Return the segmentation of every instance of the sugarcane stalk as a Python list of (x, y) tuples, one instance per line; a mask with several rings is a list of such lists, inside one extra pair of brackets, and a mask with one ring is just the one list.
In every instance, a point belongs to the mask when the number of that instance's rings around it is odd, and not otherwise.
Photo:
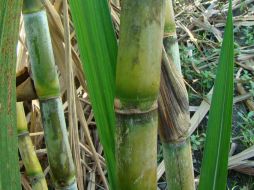
[(193, 168), (191, 148), (190, 141), (188, 137), (188, 130), (190, 126), (189, 105), (188, 96), (181, 73), (181, 69), (179, 51), (176, 33), (176, 27), (175, 25), (173, 8), (171, 0), (167, 0), (166, 5), (165, 32), (163, 57), (162, 62), (162, 68), (161, 85), (159, 99), (159, 130), (160, 138), (162, 143), (165, 168), (168, 189), (181, 190), (191, 190), (195, 189)]
[(143, 189), (150, 190), (156, 189), (157, 147), (157, 126), (158, 122), (157, 109), (157, 98), (159, 90), (160, 78), (160, 64), (164, 23), (164, 0), (142, 0), (136, 1), (130, 0), (122, 1), (120, 35), (119, 48), (118, 53), (116, 79), (116, 95), (115, 100), (116, 124), (116, 156), (117, 186), (119, 190), (139, 190)]
[(28, 176), (32, 185), (33, 190), (48, 190), (47, 185), (44, 174), (36, 154), (34, 148), (31, 138), (29, 135), (23, 104), (22, 102), (18, 102), (17, 104), (16, 102), (17, 120), (18, 140), (19, 151)]
[(181, 73), (181, 65), (180, 60), (179, 47), (177, 39), (176, 29), (174, 13), (173, 7), (172, 0), (166, 0), (165, 22), (164, 31), (164, 36), (163, 43), (168, 56), (173, 62), (176, 66), (179, 72)]
[(44, 128), (44, 133), (48, 156), (49, 163), (51, 170), (52, 177), (56, 189), (77, 189), (75, 174), (75, 169), (71, 153), (63, 110), (60, 95), (60, 90), (58, 77), (55, 64), (50, 36), (48, 26), (47, 17), (40, 0), (24, 0), (23, 7), (23, 13), (28, 51), (30, 56), (32, 73), (36, 92), (39, 97), (42, 117), (42, 121)]
[(180, 190), (190, 190), (195, 189), (194, 184), (194, 177), (192, 160), (191, 147), (190, 142), (188, 136), (188, 130), (190, 126), (190, 118), (188, 110), (189, 105), (188, 100), (187, 92), (183, 81), (182, 76), (177, 69), (174, 63), (170, 62), (164, 49), (162, 64), (162, 68), (161, 85), (159, 99), (159, 133), (163, 148), (164, 161), (165, 163), (167, 184), (169, 189)]
[(18, 38), (19, 25), (22, 1), (0, 0), (0, 98), (0, 165), (0, 189), (17, 190), (21, 189), (20, 176), (18, 158), (18, 144), (17, 139), (16, 116), (16, 110), (15, 106), (16, 102), (15, 77), (16, 53)]

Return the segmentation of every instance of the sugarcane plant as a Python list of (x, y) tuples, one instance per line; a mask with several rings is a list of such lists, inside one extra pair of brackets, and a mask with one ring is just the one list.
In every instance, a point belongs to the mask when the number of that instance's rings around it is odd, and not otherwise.
[[(157, 127), (158, 123), (157, 108), (157, 98), (159, 90), (160, 76), (162, 76), (160, 93), (159, 98), (160, 136), (163, 146), (168, 186), (172, 189), (194, 189), (192, 164), (190, 146), (188, 138), (189, 117), (187, 93), (180, 73), (179, 54), (176, 44), (175, 24), (173, 19), (172, 4), (163, 0), (141, 0), (137, 1), (129, 0), (121, 1), (122, 5), (119, 50), (117, 55), (117, 44), (112, 24), (107, 0), (93, 0), (87, 1), (78, 0), (70, 1), (71, 9), (90, 97), (94, 111), (101, 142), (103, 146), (108, 169), (109, 185), (112, 190), (117, 189), (156, 189), (156, 171)], [(23, 13), (28, 50), (30, 57), (33, 78), (36, 91), (39, 98), (48, 157), (53, 181), (56, 189), (77, 189), (74, 164), (72, 159), (60, 96), (59, 83), (50, 38), (46, 14), (40, 0), (24, 0)], [(233, 83), (233, 40), (232, 5), (230, 0), (226, 30), (215, 84), (214, 95), (209, 119), (204, 158), (202, 165), (199, 189), (225, 189), (232, 109)], [(7, 0), (0, 0), (0, 71), (3, 75), (0, 79), (1, 90), (0, 109), (0, 169), (0, 189), (7, 189), (16, 190), (20, 189), (20, 179), (18, 169), (17, 142), (15, 123), (15, 52), (17, 41), (18, 27), (21, 8), (21, 3)], [(28, 175), (32, 176), (32, 185), (35, 190), (39, 185), (46, 189), (45, 179), (40, 178), (43, 174), (36, 160), (34, 150), (27, 158), (25, 152), (32, 152), (33, 147), (29, 138), (22, 104), (17, 104), (20, 150), (21, 155)], [(164, 10), (166, 4), (166, 10), (171, 10), (171, 16), (166, 16), (164, 45), (165, 51), (162, 47), (162, 40), (164, 24)], [(160, 73), (162, 56), (162, 74)]]
[(28, 176), (32, 185), (32, 189), (35, 190), (48, 190), (47, 185), (44, 174), (38, 159), (30, 136), (29, 135), (25, 113), (23, 105), (23, 102), (16, 102), (17, 121), (18, 141), (18, 145), (20, 154)]
[(20, 179), (18, 157), (18, 149), (16, 121), (16, 110), (15, 106), (16, 102), (15, 74), (16, 54), (16, 47), (18, 40), (18, 33), (22, 1), (0, 0), (0, 68), (0, 134), (0, 189), (21, 190)]
[(75, 169), (68, 139), (68, 137), (60, 93), (59, 81), (55, 64), (49, 31), (46, 13), (40, 0), (24, 0), (23, 5), (23, 14), (27, 45), (30, 58), (32, 73), (34, 84), (40, 103), (40, 109), (42, 116), (42, 121), (44, 129), (44, 135), (47, 149), (47, 153), (53, 181), (56, 189), (77, 189), (75, 174)]
[(163, 52), (161, 82), (159, 98), (159, 133), (163, 149), (163, 153), (167, 183), (169, 189), (180, 190), (194, 190), (195, 188), (191, 148), (188, 131), (190, 124), (189, 107), (188, 96), (181, 72), (180, 56), (176, 33), (176, 27), (174, 17), (173, 5), (171, 0), (166, 0), (166, 8), (164, 33), (164, 46), (165, 48)]
[(156, 189), (157, 147), (157, 127), (158, 123), (157, 104), (157, 99), (160, 83), (160, 66), (162, 50), (162, 41), (164, 25), (164, 0), (140, 0), (138, 1), (126, 0), (121, 2), (122, 7), (121, 12), (121, 17), (120, 34), (117, 63), (116, 78), (116, 93), (114, 102), (116, 115), (116, 168), (118, 189), (125, 190), (131, 189), (134, 190), (145, 189), (149, 190)]

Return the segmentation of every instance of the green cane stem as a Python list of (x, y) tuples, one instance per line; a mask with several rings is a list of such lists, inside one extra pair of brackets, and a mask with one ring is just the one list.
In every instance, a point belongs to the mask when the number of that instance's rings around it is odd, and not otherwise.
[[(37, 0), (33, 2), (32, 0), (24, 0), (23, 13), (28, 49), (31, 61), (31, 65), (34, 83), (37, 95), (38, 95), (40, 102), (42, 117), (42, 122), (44, 127), (48, 158), (51, 170), (52, 178), (53, 178), (56, 189), (77, 189), (75, 174), (75, 169), (68, 139), (61, 99), (59, 98), (60, 92), (59, 82), (55, 64), (47, 18), (45, 10), (41, 10), (41, 4)], [(30, 11), (35, 10), (37, 11)]]
[(160, 78), (160, 66), (163, 30), (164, 26), (164, 0), (141, 0), (137, 1), (129, 0), (122, 1), (120, 35), (116, 79), (116, 95), (115, 102), (116, 120), (116, 161), (118, 190), (152, 190), (156, 189), (156, 173), (157, 163), (156, 159), (157, 141), (157, 127), (158, 123), (157, 114), (157, 98), (159, 90)]
[(189, 105), (187, 91), (182, 77), (181, 70), (179, 50), (176, 33), (176, 27), (175, 25), (173, 8), (171, 0), (167, 0), (166, 3), (165, 32), (164, 43), (165, 51), (163, 51), (161, 85), (159, 99), (159, 132), (162, 143), (166, 171), (166, 177), (168, 189), (181, 190), (195, 190), (194, 182), (193, 165), (192, 161), (191, 146), (188, 137), (188, 130), (190, 126)]

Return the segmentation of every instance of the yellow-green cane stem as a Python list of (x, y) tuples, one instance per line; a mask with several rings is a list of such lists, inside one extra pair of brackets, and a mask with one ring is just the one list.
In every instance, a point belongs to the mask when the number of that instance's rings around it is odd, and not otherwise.
[(32, 185), (33, 190), (48, 190), (47, 185), (44, 174), (34, 149), (31, 138), (29, 135), (28, 129), (27, 127), (27, 123), (23, 106), (23, 103), (18, 103), (16, 104), (17, 116), (17, 121), (18, 137), (18, 141), (19, 151), (28, 176)]
[(138, 107), (142, 109), (148, 109), (154, 102), (157, 98), (160, 84), (160, 65), (162, 41), (161, 40), (163, 34), (164, 20), (164, 0), (140, 0), (138, 1), (126, 0), (122, 2), (120, 37), (117, 65), (116, 82), (116, 97), (120, 99), (121, 103), (124, 107)]
[(157, 164), (156, 160), (157, 146), (157, 98), (159, 90), (160, 78), (160, 68), (163, 30), (164, 26), (164, 0), (142, 0), (136, 1), (130, 0), (122, 1), (119, 49), (118, 54), (116, 80), (116, 96), (115, 100), (116, 122), (116, 158), (117, 180), (119, 190), (152, 190), (156, 189), (156, 172)]
[(33, 145), (30, 137), (28, 132), (26, 133), (20, 134), (18, 139), (19, 151), (22, 159), (28, 176), (32, 185), (33, 190), (48, 190), (47, 185), (44, 174), (42, 170), (36, 154), (34, 150), (34, 146)]
[(143, 189), (150, 190), (156, 189), (157, 184), (156, 181), (156, 174), (157, 158), (156, 154), (157, 148), (157, 108), (147, 113), (132, 114), (122, 113), (116, 113), (117, 117), (117, 126), (116, 130), (117, 136), (116, 152), (117, 156), (117, 176), (118, 188), (122, 190), (139, 190)]

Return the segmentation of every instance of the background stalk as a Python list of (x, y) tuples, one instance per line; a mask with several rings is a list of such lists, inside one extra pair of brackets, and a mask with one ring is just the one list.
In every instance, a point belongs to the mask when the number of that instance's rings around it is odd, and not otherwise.
[(30, 57), (34, 83), (37, 95), (39, 96), (43, 124), (45, 133), (45, 140), (47, 148), (48, 158), (54, 183), (56, 189), (77, 189), (75, 174), (75, 169), (68, 140), (68, 136), (65, 122), (61, 99), (60, 98), (60, 91), (59, 82), (56, 70), (47, 20), (46, 13), (43, 9), (43, 7), (39, 0), (24, 0), (23, 9), (23, 14), (26, 34), (28, 49)]
[(188, 96), (181, 72), (179, 50), (176, 33), (176, 28), (174, 18), (173, 6), (171, 0), (166, 0), (165, 32), (164, 45), (165, 49), (163, 52), (161, 85), (159, 99), (159, 132), (162, 143), (168, 189), (181, 190), (191, 190), (195, 189), (193, 168), (191, 148), (190, 142), (188, 136), (188, 130), (190, 126), (189, 105)]
[(162, 39), (164, 23), (164, 0), (140, 0), (138, 1), (126, 0), (122, 2), (120, 34), (119, 48), (118, 53), (116, 80), (116, 96), (115, 100), (116, 124), (116, 162), (118, 189), (123, 190), (139, 190), (143, 189), (150, 190), (156, 189), (156, 172), (157, 164), (156, 160), (157, 138), (157, 96), (159, 91), (160, 77), (160, 64), (162, 43)]
[(168, 56), (176, 66), (179, 72), (181, 73), (181, 65), (180, 60), (179, 47), (177, 38), (175, 20), (173, 6), (172, 0), (166, 0), (165, 22), (164, 31), (164, 36), (163, 43)]
[(16, 50), (18, 39), (18, 32), (22, 1), (0, 0), (0, 98), (0, 165), (0, 189), (17, 190), (21, 189), (20, 180), (18, 157), (18, 144), (17, 140), (16, 117), (16, 106), (15, 108), (16, 100), (15, 73), (16, 55)]
[(18, 140), (19, 150), (19, 151), (28, 176), (32, 185), (33, 190), (48, 190), (47, 185), (44, 174), (36, 154), (34, 150), (34, 147), (30, 135), (29, 137), (29, 132), (27, 127), (27, 123), (22, 101), (18, 103), (16, 103), (17, 117)]
[(191, 147), (188, 137), (188, 131), (190, 124), (190, 119), (188, 110), (189, 104), (186, 89), (181, 75), (178, 71), (176, 67), (172, 62), (170, 63), (164, 50), (162, 62), (162, 70), (161, 85), (159, 99), (159, 132), (163, 148), (163, 152), (166, 170), (166, 175), (168, 187), (170, 189), (178, 190), (179, 189), (190, 190), (195, 189), (194, 184), (194, 177), (192, 160)]

